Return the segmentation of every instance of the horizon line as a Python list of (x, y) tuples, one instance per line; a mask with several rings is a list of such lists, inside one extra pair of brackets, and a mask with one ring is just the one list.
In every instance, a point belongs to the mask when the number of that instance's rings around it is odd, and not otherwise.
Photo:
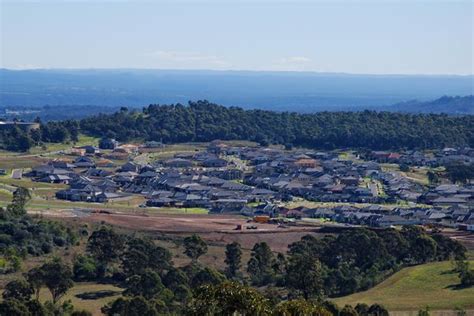
[(287, 73), (302, 74), (327, 75), (338, 75), (361, 76), (403, 76), (440, 77), (474, 77), (474, 73), (459, 74), (453, 73), (432, 73), (434, 74), (418, 73), (411, 74), (403, 73), (362, 73), (340, 72), (326, 72), (328, 71), (321, 72), (314, 70), (272, 70), (238, 69), (209, 69), (205, 68), (201, 69), (187, 69), (165, 68), (160, 68), (126, 67), (47, 67), (15, 68), (0, 67), (0, 70), (15, 71), (112, 71), (116, 70), (129, 71), (165, 71), (188, 72), (221, 72), (219, 73), (230, 72), (269, 73), (276, 73), (283, 74)]

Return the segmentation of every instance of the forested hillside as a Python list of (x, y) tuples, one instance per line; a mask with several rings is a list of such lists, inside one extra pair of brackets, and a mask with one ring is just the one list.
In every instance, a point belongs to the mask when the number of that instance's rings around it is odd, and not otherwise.
[[(181, 240), (184, 254), (189, 260), (187, 265), (176, 266), (170, 249), (158, 245), (149, 236), (138, 233), (119, 233), (107, 225), (91, 231), (89, 224), (74, 228), (55, 222), (32, 218), (26, 214), (26, 206), (30, 198), (29, 191), (23, 187), (14, 192), (12, 202), (5, 208), (0, 208), (0, 273), (11, 274), (21, 270), (23, 261), (31, 257), (40, 257), (62, 247), (66, 251), (79, 250), (71, 260), (53, 256), (31, 268), (21, 276), (10, 281), (5, 285), (0, 304), (0, 315), (91, 315), (86, 312), (73, 313), (71, 303), (62, 299), (77, 281), (117, 285), (124, 290), (120, 296), (101, 308), (105, 315), (303, 315), (334, 316), (339, 315), (388, 316), (386, 309), (376, 304), (355, 307), (359, 311), (348, 313), (354, 307), (347, 306), (340, 310), (325, 299), (369, 289), (403, 267), (453, 259), (462, 287), (472, 286), (473, 274), (466, 259), (466, 248), (457, 241), (437, 233), (430, 233), (418, 226), (404, 226), (401, 230), (387, 229), (346, 228), (335, 234), (333, 229), (321, 231), (328, 234), (321, 238), (309, 234), (290, 244), (288, 253), (275, 253), (266, 242), (255, 242), (245, 267), (242, 246), (236, 242), (227, 244), (225, 251), (225, 269), (220, 269), (204, 264), (202, 258), (208, 251), (208, 244), (198, 235), (187, 236)], [(43, 304), (40, 299), (41, 288), (48, 289), (52, 300)], [(30, 313), (38, 310), (53, 311), (49, 313)], [(288, 304), (298, 304), (288, 310)], [(310, 312), (316, 308), (320, 312)]]
[(474, 96), (472, 95), (460, 97), (460, 96), (453, 97), (449, 96), (444, 96), (435, 100), (431, 101), (424, 102), (416, 101), (409, 101), (393, 105), (387, 110), (394, 111), (406, 112), (415, 113), (439, 113), (462, 114), (474, 114)]
[(246, 110), (236, 107), (226, 107), (203, 101), (198, 101), (183, 105), (151, 105), (140, 111), (129, 111), (126, 107), (113, 114), (101, 114), (77, 121), (69, 120), (42, 124), (41, 129), (27, 133), (19, 129), (0, 130), (0, 147), (10, 150), (25, 151), (34, 145), (39, 145), (43, 142), (56, 142), (75, 141), (79, 132), (98, 137), (113, 137), (120, 141), (141, 140), (161, 140), (166, 143), (187, 142), (203, 142), (217, 139), (228, 140), (245, 140), (256, 141), (263, 145), (278, 144), (326, 149), (343, 148), (396, 149), (402, 148), (419, 149), (466, 146), (474, 147), (474, 117), (470, 115), (462, 116), (450, 116), (443, 114), (409, 114), (371, 111), (355, 112), (323, 112), (312, 114), (305, 114), (256, 110)]
[(474, 116), (453, 117), (433, 114), (425, 115), (368, 111), (358, 112), (322, 112), (313, 114), (283, 113), (259, 110), (246, 110), (235, 107), (224, 107), (204, 101), (190, 102), (188, 106), (180, 105), (150, 105), (141, 112), (130, 112), (124, 108), (119, 112), (111, 115), (100, 115), (84, 119), (80, 123), (81, 130), (85, 133), (100, 137), (105, 136), (114, 137), (121, 141), (133, 139), (161, 140), (167, 142), (211, 141), (215, 139), (235, 139), (256, 141), (263, 144), (273, 143), (329, 149), (344, 147), (359, 147), (375, 149), (404, 148), (437, 148), (447, 146), (474, 146)]

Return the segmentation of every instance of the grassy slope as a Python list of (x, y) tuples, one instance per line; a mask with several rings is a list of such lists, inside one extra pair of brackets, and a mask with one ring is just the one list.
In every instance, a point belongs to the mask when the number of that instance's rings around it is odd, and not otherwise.
[[(452, 267), (450, 262), (437, 262), (403, 269), (375, 287), (366, 291), (335, 299), (336, 303), (342, 306), (346, 304), (356, 305), (359, 301), (367, 304), (378, 303), (382, 304), (390, 310), (416, 310), (428, 306), (434, 310), (452, 309), (459, 307), (467, 309), (474, 307), (474, 287), (461, 289), (452, 288), (460, 283), (457, 274), (451, 273)], [(474, 261), (471, 261), (471, 266), (474, 265)]]
[(74, 146), (78, 147), (88, 145), (98, 146), (99, 138), (83, 135), (79, 135), (79, 140), (75, 143), (47, 143), (43, 146), (39, 146), (31, 148), (29, 152), (31, 154), (44, 154), (50, 152), (60, 151), (63, 150), (67, 150)]

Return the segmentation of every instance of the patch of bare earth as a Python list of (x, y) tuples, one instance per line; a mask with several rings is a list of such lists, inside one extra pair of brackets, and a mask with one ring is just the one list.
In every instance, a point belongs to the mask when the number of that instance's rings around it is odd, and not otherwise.
[[(123, 214), (92, 214), (80, 220), (91, 223), (98, 223), (102, 222), (127, 229), (138, 231), (158, 232), (173, 235), (181, 235), (198, 234), (208, 242), (216, 244), (226, 244), (235, 241), (239, 242), (243, 248), (251, 249), (256, 242), (267, 242), (274, 251), (282, 252), (286, 252), (288, 245), (301, 239), (304, 235), (311, 234), (317, 234), (318, 228), (313, 226), (311, 227), (294, 227), (280, 228), (275, 224), (247, 223), (246, 219), (240, 216), (232, 215), (179, 215), (169, 214), (146, 216)], [(247, 229), (248, 226), (255, 226), (257, 229)], [(243, 226), (241, 230), (236, 230), (239, 225)]]

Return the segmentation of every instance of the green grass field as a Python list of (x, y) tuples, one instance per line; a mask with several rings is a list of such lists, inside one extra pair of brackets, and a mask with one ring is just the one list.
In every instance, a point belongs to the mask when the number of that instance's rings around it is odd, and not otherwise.
[[(393, 275), (383, 282), (373, 288), (366, 291), (335, 299), (334, 300), (338, 305), (343, 306), (347, 304), (355, 305), (360, 302), (369, 304), (378, 303), (383, 304), (387, 309), (396, 311), (399, 310), (403, 311), (418, 310), (427, 306), (434, 310), (452, 310), (458, 307), (466, 309), (474, 309), (474, 287), (459, 289), (455, 287), (459, 284), (459, 279), (457, 274), (451, 272), (452, 266), (450, 262), (437, 262), (406, 268)], [(470, 261), (471, 267), (474, 265), (474, 261)]]
[(70, 149), (74, 146), (80, 147), (81, 146), (89, 145), (98, 146), (99, 139), (97, 138), (83, 135), (79, 135), (78, 142), (74, 143), (47, 143), (43, 145), (45, 146), (40, 146), (34, 147), (30, 149), (29, 153), (34, 155), (37, 154), (42, 154), (50, 152), (54, 152), (64, 150)]

